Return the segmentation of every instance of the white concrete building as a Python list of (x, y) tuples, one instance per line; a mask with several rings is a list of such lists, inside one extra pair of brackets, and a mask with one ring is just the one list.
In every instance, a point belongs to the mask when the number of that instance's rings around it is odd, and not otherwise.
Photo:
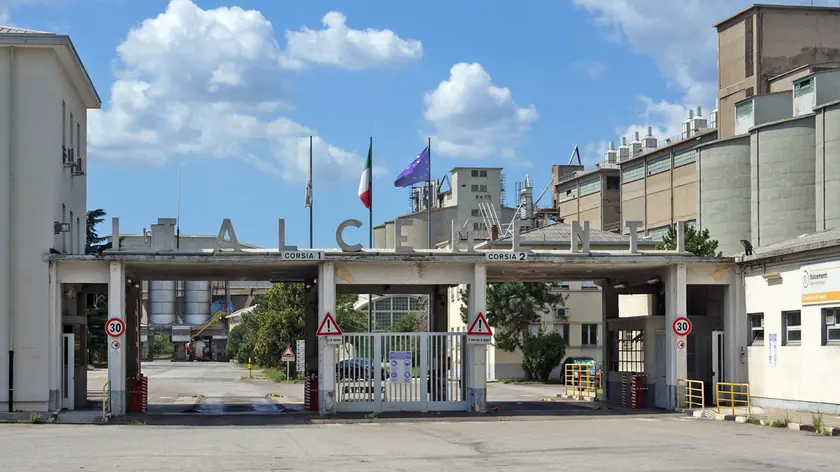
[[(86, 240), (86, 224), (87, 110), (100, 108), (101, 101), (71, 41), (68, 36), (0, 26), (0, 411), (9, 408), (10, 397), (19, 399), (12, 408), (26, 410), (53, 410), (59, 403), (59, 352), (42, 351), (37, 347), (49, 342), (58, 346), (62, 333), (80, 331), (84, 305), (77, 288), (69, 284), (60, 294), (65, 300), (62, 319), (51, 319), (49, 315), (58, 301), (48, 296), (50, 284), (50, 263), (44, 258), (48, 253), (83, 254)], [(77, 372), (86, 371), (86, 365), (77, 365)], [(84, 352), (84, 344), (76, 344), (77, 351)], [(12, 386), (9, 372), (13, 367), (14, 373)]]
[(807, 235), (791, 240), (757, 249), (753, 255), (744, 256), (741, 263), (746, 291), (746, 314), (741, 323), (747, 347), (745, 352), (738, 353), (741, 362), (748, 365), (750, 391), (754, 405), (839, 415), (840, 411), (840, 378), (837, 374), (840, 363), (840, 228)]

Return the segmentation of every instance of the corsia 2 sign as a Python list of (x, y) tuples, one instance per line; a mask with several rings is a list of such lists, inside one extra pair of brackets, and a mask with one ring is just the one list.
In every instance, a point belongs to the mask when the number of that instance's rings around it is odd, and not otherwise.
[(803, 305), (810, 305), (840, 302), (840, 261), (829, 262), (801, 267), (801, 296)]

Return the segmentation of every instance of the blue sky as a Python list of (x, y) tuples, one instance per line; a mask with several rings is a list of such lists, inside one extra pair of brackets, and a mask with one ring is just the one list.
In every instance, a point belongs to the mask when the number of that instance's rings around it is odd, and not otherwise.
[[(276, 218), (286, 217), (289, 243), (308, 246), (308, 213), (303, 204), (310, 133), (315, 135), (315, 247), (333, 247), (336, 224), (349, 217), (369, 222), (356, 193), (370, 135), (374, 143), (374, 224), (408, 211), (408, 191), (393, 188), (393, 181), (432, 137), (433, 176), (439, 177), (455, 166), (504, 166), (510, 193), (527, 172), (540, 190), (549, 181), (551, 164), (565, 163), (574, 145), (581, 145), (588, 166), (599, 160), (607, 141), (651, 125), (661, 138), (677, 133), (688, 106), (715, 107), (715, 22), (747, 5), (742, 0), (560, 0), (511, 3), (498, 0), (400, 2), (373, 0), (358, 2), (231, 0), (223, 2), (195, 0), (0, 0), (0, 19), (18, 26), (70, 35), (103, 100), (103, 110), (89, 113), (88, 205), (120, 217), (122, 232), (137, 232), (161, 217), (175, 217), (178, 167), (182, 169), (181, 233), (216, 234), (223, 218), (232, 218), (239, 240), (276, 248)], [(367, 243), (367, 229), (347, 231), (347, 240)]]

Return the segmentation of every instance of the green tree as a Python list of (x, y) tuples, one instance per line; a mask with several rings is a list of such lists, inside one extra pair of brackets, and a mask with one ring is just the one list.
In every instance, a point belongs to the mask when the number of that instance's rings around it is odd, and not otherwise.
[[(541, 322), (541, 313), (554, 306), (563, 306), (565, 302), (565, 296), (552, 292), (550, 284), (540, 283), (506, 282), (504, 283), (488, 284), (486, 292), (487, 318), (489, 324), (493, 327), (496, 346), (503, 350), (511, 352), (517, 349), (522, 350), (531, 338), (529, 331), (530, 325)], [(463, 303), (461, 310), (462, 320), (467, 323), (467, 301), (468, 293), (462, 290), (461, 296)]]
[(86, 224), (87, 228), (86, 235), (86, 254), (98, 252), (106, 239), (106, 238), (99, 236), (96, 227), (105, 221), (106, 212), (102, 209), (95, 209), (93, 210), (89, 210), (86, 215)]
[(402, 332), (406, 333), (419, 332), (424, 332), (428, 330), (428, 316), (426, 312), (415, 311), (417, 312), (410, 312), (401, 317), (398, 321), (393, 324), (390, 330), (394, 332)]
[(548, 381), (551, 373), (562, 361), (565, 356), (566, 344), (560, 333), (544, 333), (541, 331), (538, 336), (532, 337), (523, 350), (523, 359), (521, 365), (523, 369), (530, 378), (543, 382)]
[[(686, 225), (684, 235), (685, 247), (686, 251), (697, 256), (712, 257), (719, 257), (723, 254), (718, 251), (718, 241), (711, 238), (708, 229), (700, 231)], [(676, 225), (672, 225), (668, 229), (661, 242), (655, 247), (662, 250), (676, 250), (677, 246), (677, 234)]]
[(161, 357), (168, 357), (172, 355), (174, 347), (168, 335), (163, 334), (159, 334), (154, 336), (152, 346), (152, 354), (154, 358)]
[(88, 359), (90, 363), (97, 364), (107, 362), (107, 335), (105, 330), (105, 326), (108, 316), (107, 297), (104, 295), (98, 295), (96, 299), (95, 307), (88, 310), (87, 315), (88, 345)]

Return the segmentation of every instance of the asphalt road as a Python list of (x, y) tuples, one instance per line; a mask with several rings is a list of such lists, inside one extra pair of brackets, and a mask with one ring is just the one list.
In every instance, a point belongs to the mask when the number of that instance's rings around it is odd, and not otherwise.
[(594, 471), (766, 471), (804, 471), (837, 470), (838, 438), (819, 437), (792, 431), (736, 423), (698, 420), (673, 415), (660, 415), (656, 417), (574, 417), (533, 420), (381, 423), (263, 427), (218, 427), (90, 426), (0, 424), (0, 471), (69, 470), (171, 471), (198, 470), (229, 471), (283, 470), (306, 471), (415, 471), (419, 470), (464, 471), (510, 470), (523, 471), (569, 470)]

